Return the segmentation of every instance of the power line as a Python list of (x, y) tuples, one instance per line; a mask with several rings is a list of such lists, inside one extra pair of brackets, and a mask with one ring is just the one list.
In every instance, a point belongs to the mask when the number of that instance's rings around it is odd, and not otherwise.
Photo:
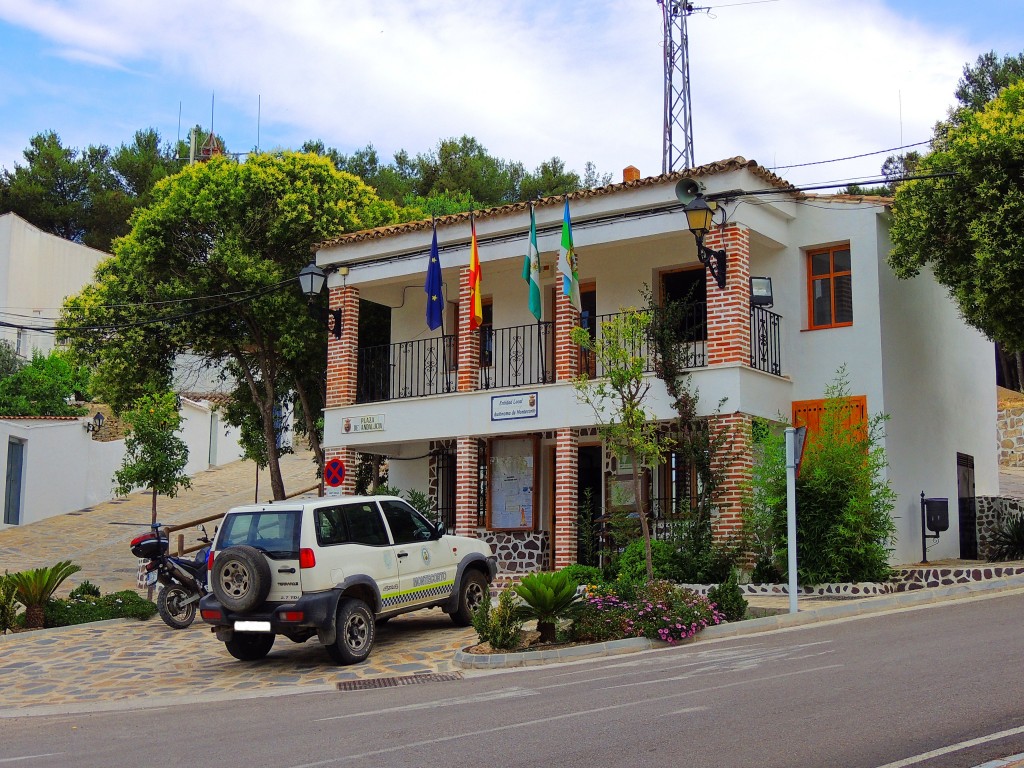
[(927, 140), (901, 146), (839, 158), (772, 167), (772, 170), (785, 170), (795, 168), (839, 162), (847, 160), (858, 159), (871, 156), (900, 150), (923, 145), (930, 144), (932, 140)]

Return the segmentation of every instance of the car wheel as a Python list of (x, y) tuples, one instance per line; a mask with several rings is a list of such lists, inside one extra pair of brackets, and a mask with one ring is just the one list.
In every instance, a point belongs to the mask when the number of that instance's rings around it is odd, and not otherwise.
[(336, 663), (348, 665), (360, 662), (367, 658), (372, 648), (375, 636), (375, 624), (372, 612), (364, 601), (353, 598), (343, 598), (339, 604), (336, 625), (336, 639), (333, 644), (326, 646), (328, 653)]
[(194, 595), (191, 591), (178, 584), (172, 584), (161, 589), (157, 597), (157, 608), (160, 616), (167, 625), (174, 629), (185, 629), (193, 623), (197, 612), (198, 599), (194, 600), (186, 605), (182, 603)]
[(239, 660), (246, 661), (254, 661), (262, 659), (268, 654), (274, 645), (276, 635), (265, 633), (247, 633), (235, 632), (230, 640), (225, 641), (225, 645), (230, 655)]
[(253, 547), (241, 545), (225, 549), (217, 555), (210, 575), (212, 591), (224, 607), (233, 612), (242, 613), (250, 611), (262, 603), (269, 593), (271, 585), (270, 567), (262, 553)]
[(488, 587), (487, 581), (481, 572), (475, 569), (465, 572), (460, 587), (458, 609), (450, 615), (454, 623), (459, 626), (469, 626), (472, 622), (472, 616), (474, 612), (484, 600)]

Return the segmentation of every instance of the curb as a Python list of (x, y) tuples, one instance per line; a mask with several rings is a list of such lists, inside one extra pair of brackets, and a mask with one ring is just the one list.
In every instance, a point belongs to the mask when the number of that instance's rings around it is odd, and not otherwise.
[(1024, 589), (1024, 574), (999, 580), (921, 589), (853, 600), (847, 603), (803, 610), (795, 614), (786, 613), (708, 627), (687, 643), (670, 644), (645, 638), (629, 638), (602, 643), (542, 651), (490, 654), (472, 654), (459, 650), (453, 659), (455, 666), (467, 669), (493, 670), (590, 659), (679, 646), (703, 640), (730, 638), (832, 621), (847, 619), (958, 599), (974, 594), (994, 593)]

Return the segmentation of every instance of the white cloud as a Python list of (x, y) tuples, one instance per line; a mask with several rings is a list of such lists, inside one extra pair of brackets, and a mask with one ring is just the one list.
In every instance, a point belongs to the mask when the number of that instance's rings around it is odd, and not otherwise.
[[(286, 4), (261, 0), (188, 1), (156, 5), (125, 0), (0, 0), (0, 20), (35, 32), (65, 57), (93, 66), (144, 72), (174, 105), (185, 88), (217, 92), (218, 112), (232, 110), (255, 124), (258, 97), (266, 133), (299, 141), (315, 137), (346, 152), (372, 141), (385, 158), (401, 147), (413, 153), (431, 148), (442, 136), (474, 135), (494, 154), (523, 162), (529, 169), (555, 154), (580, 171), (588, 159), (617, 178), (622, 167), (635, 163), (645, 175), (661, 169), (662, 63), (660, 9), (653, 0), (593, 0), (588, 3), (433, 0), (294, 0)], [(775, 3), (720, 8), (689, 18), (694, 140), (698, 163), (741, 154), (767, 165), (786, 165), (885, 148), (925, 139), (950, 102), (963, 63), (978, 55), (962, 41), (906, 21), (879, 0), (785, 0)], [(884, 156), (835, 167), (784, 172), (795, 181), (874, 174)], [(153, 115), (137, 114), (136, 127), (155, 124)], [(97, 136), (90, 141), (114, 143), (130, 138)]]

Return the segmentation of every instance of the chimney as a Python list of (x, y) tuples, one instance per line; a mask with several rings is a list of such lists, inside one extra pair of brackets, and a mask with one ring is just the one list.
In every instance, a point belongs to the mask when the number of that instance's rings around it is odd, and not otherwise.
[(634, 166), (630, 165), (623, 169), (623, 182), (626, 183), (636, 181), (640, 178), (640, 170)]

